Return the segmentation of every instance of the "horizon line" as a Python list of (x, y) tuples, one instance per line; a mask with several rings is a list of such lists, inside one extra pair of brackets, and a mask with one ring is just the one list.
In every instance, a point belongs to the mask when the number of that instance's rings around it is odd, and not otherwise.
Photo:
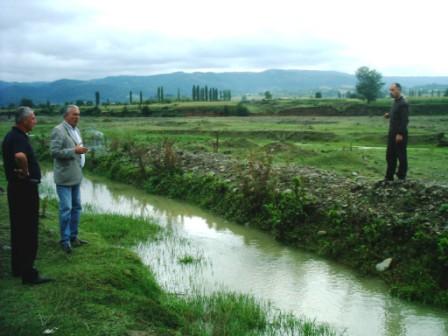
[[(180, 74), (226, 74), (230, 73), (239, 74), (243, 73), (252, 74), (259, 74), (271, 71), (286, 71), (309, 72), (328, 72), (344, 74), (351, 76), (355, 76), (355, 73), (346, 72), (337, 70), (304, 69), (300, 69), (288, 68), (284, 69), (278, 68), (268, 68), (263, 70), (234, 70), (224, 71), (202, 70), (196, 70), (192, 71), (180, 70), (168, 72), (157, 73), (142, 75), (126, 74), (108, 75), (100, 77), (81, 79), (66, 77), (62, 77), (57, 79), (49, 80), (18, 81), (11, 81), (0, 79), (0, 82), (9, 83), (50, 83), (64, 80), (73, 81), (91, 81), (109, 78), (120, 77), (150, 77), (167, 75)], [(396, 75), (382, 74), (383, 77), (417, 78), (423, 78), (427, 77), (432, 78), (439, 78), (448, 77), (448, 75)]]

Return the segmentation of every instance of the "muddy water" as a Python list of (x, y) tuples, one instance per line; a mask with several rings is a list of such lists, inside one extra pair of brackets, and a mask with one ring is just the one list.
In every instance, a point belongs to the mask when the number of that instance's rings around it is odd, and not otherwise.
[[(82, 186), (82, 201), (96, 211), (148, 217), (152, 218), (173, 233), (163, 235), (156, 243), (142, 242), (136, 249), (143, 261), (153, 269), (159, 281), (167, 290), (181, 294), (187, 294), (194, 290), (210, 292), (219, 288), (254, 294), (259, 299), (271, 301), (273, 306), (283, 311), (290, 311), (297, 315), (328, 323), (340, 330), (346, 330), (348, 335), (389, 335), (448, 336), (448, 312), (425, 306), (406, 302), (392, 297), (387, 292), (387, 288), (378, 280), (359, 277), (351, 270), (308, 253), (282, 245), (263, 232), (231, 223), (194, 206), (162, 197), (150, 195), (127, 185), (115, 183), (96, 177), (89, 177), (84, 180)], [(42, 189), (52, 187), (52, 173), (46, 173)]]

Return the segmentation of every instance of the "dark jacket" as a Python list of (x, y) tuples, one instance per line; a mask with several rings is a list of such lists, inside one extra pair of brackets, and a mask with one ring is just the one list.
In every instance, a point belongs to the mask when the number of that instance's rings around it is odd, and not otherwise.
[(395, 100), (392, 106), (390, 113), (390, 120), (389, 133), (394, 135), (399, 134), (403, 135), (407, 134), (407, 128), (409, 120), (409, 105), (407, 101), (401, 96), (401, 97)]

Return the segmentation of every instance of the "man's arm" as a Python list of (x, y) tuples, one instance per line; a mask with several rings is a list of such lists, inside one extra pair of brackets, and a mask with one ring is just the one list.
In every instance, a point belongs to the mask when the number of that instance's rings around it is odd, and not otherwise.
[(399, 134), (404, 135), (406, 132), (407, 127), (408, 123), (409, 113), (409, 104), (405, 103), (400, 106), (399, 113), (399, 117), (397, 121), (396, 131), (398, 135)]
[(64, 148), (63, 145), (63, 140), (64, 136), (58, 128), (54, 128), (51, 135), (50, 150), (51, 154), (53, 158), (70, 160), (75, 158), (75, 147), (69, 148)]
[(406, 102), (405, 104), (401, 105), (399, 109), (399, 118), (397, 119), (396, 132), (396, 142), (400, 144), (403, 140), (404, 135), (406, 132), (408, 122), (409, 112), (409, 106)]
[(28, 160), (26, 154), (22, 152), (16, 152), (14, 156), (15, 161), (17, 168), (14, 170), (18, 177), (22, 179), (23, 179), (29, 176)]

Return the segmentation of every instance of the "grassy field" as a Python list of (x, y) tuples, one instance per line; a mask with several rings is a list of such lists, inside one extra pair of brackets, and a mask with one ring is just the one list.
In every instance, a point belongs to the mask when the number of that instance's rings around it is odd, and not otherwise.
[[(293, 164), (321, 168), (337, 172), (345, 176), (362, 175), (372, 179), (382, 179), (385, 168), (385, 147), (388, 122), (381, 117), (280, 116), (252, 117), (206, 117), (160, 118), (155, 117), (139, 118), (82, 117), (80, 126), (84, 132), (85, 142), (89, 145), (89, 135), (93, 129), (103, 132), (107, 142), (112, 143), (115, 139), (133, 141), (139, 144), (155, 144), (167, 139), (172, 140), (177, 148), (199, 152), (210, 152), (217, 151), (243, 160), (252, 152), (267, 152), (272, 154), (275, 164)], [(409, 178), (446, 184), (448, 180), (448, 147), (438, 146), (441, 133), (448, 134), (448, 116), (412, 116), (409, 128), (410, 135), (409, 146)], [(52, 128), (61, 118), (55, 117), (39, 116), (39, 123), (33, 133), (35, 139), (48, 138)], [(4, 135), (12, 124), (4, 119), (0, 126), (0, 136)]]
[[(214, 204), (215, 200), (222, 200), (220, 182), (210, 182), (209, 185), (199, 177), (187, 174), (184, 179), (189, 180), (183, 184), (179, 182), (183, 178), (176, 175), (166, 178), (160, 177), (161, 184), (154, 181), (141, 180), (137, 173), (136, 168), (129, 158), (133, 148), (143, 148), (168, 140), (172, 141), (177, 149), (199, 153), (210, 152), (224, 153), (231, 157), (245, 160), (254, 153), (270, 153), (276, 166), (291, 164), (301, 166), (311, 166), (335, 172), (342, 176), (353, 178), (364, 176), (370, 180), (382, 179), (385, 167), (385, 144), (388, 125), (382, 117), (352, 116), (339, 117), (319, 116), (261, 116), (239, 117), (196, 117), (174, 118), (144, 117), (123, 118), (82, 116), (80, 127), (83, 132), (85, 145), (90, 146), (94, 131), (102, 131), (106, 143), (111, 149), (109, 160), (113, 159), (120, 164), (120, 156), (125, 164), (117, 170), (124, 171), (142, 186), (152, 181), (167, 194), (166, 185), (176, 192), (169, 196), (176, 197), (181, 185), (188, 190), (195, 190), (192, 185), (207, 194), (196, 193), (198, 197), (203, 196), (210, 201), (207, 208), (213, 209), (222, 206), (226, 209), (230, 209), (229, 204), (241, 204), (238, 193), (234, 202), (229, 195), (228, 203)], [(123, 298), (112, 296), (118, 293), (114, 290), (112, 295), (108, 286), (104, 294), (103, 282), (109, 284), (110, 278), (104, 279), (101, 271), (106, 267), (98, 256), (109, 258), (109, 253), (115, 253), (119, 267), (115, 270), (120, 276), (111, 274), (118, 281), (112, 283), (123, 289), (121, 281), (129, 281), (126, 277), (122, 280), (120, 274), (126, 274), (128, 268), (141, 266), (132, 266), (127, 262), (140, 263), (133, 257), (129, 257), (128, 252), (122, 252), (117, 256), (114, 246), (121, 242), (118, 236), (107, 237), (108, 232), (103, 225), (88, 226), (89, 220), (104, 224), (111, 220), (110, 218), (96, 218), (85, 216), (87, 234), (86, 238), (97, 242), (98, 249), (85, 250), (86, 259), (95, 259), (96, 266), (89, 267), (81, 262), (72, 264), (67, 272), (85, 272), (83, 279), (98, 277), (100, 287), (86, 292), (82, 284), (76, 283), (76, 278), (72, 278), (60, 288), (61, 293), (65, 290), (64, 286), (74, 286), (79, 291), (92, 296), (82, 297), (79, 305), (90, 307), (90, 302), (99, 300), (104, 303), (103, 298), (111, 295), (112, 305), (108, 305), (109, 310), (102, 312), (103, 306), (92, 308), (92, 314), (86, 316), (76, 315), (82, 318), (92, 318), (82, 330), (95, 327), (98, 335), (105, 325), (95, 325), (104, 315), (106, 319), (124, 315), (130, 321), (124, 328), (163, 328), (160, 330), (182, 330), (183, 334), (196, 335), (204, 322), (197, 317), (203, 315), (204, 306), (210, 305), (204, 297), (192, 303), (178, 302), (173, 305), (177, 308), (174, 313), (171, 309), (171, 300), (166, 300), (165, 294), (159, 294), (168, 317), (175, 313), (180, 322), (173, 326), (166, 324), (163, 315), (157, 325), (146, 326), (140, 322), (146, 319), (136, 313), (137, 306), (122, 307)], [(439, 134), (448, 132), (448, 116), (412, 116), (410, 126), (410, 141), (409, 148), (410, 170), (409, 175), (410, 179), (447, 185), (448, 181), (448, 147), (438, 146)], [(66, 300), (50, 294), (45, 288), (40, 295), (34, 298), (35, 292), (22, 293), (22, 287), (10, 278), (0, 280), (3, 293), (8, 293), (8, 303), (4, 311), (0, 311), (0, 316), (8, 316), (1, 323), (8, 323), (9, 328), (20, 325), (20, 321), (30, 318), (25, 299), (14, 306), (14, 299), (18, 296), (31, 297), (35, 305), (43, 298), (49, 298), (49, 305), (36, 315), (33, 325), (47, 326), (39, 316), (53, 316), (62, 326), (65, 322), (60, 314), (54, 311), (54, 307), (66, 307), (60, 311), (63, 315), (77, 314), (81, 313), (72, 305), (64, 306)], [(46, 235), (42, 238), (43, 246), (38, 265), (54, 274), (64, 276), (67, 262), (60, 255), (55, 244), (57, 228), (54, 210), (51, 216), (43, 221)], [(38, 124), (32, 135), (41, 160), (49, 159), (48, 148), (48, 139), (52, 129), (62, 118), (38, 115)], [(378, 228), (367, 235), (360, 235), (363, 239), (372, 236), (373, 246), (379, 245), (375, 239), (403, 223), (409, 224), (406, 220), (394, 222), (392, 226), (386, 219), (378, 225), (379, 215), (371, 219), (371, 213), (367, 211), (362, 226)], [(360, 209), (354, 206), (352, 211), (343, 216), (336, 210), (338, 206), (336, 202), (333, 207), (325, 210), (327, 215), (336, 216), (335, 222), (344, 223), (344, 230), (351, 231), (360, 215)], [(356, 245), (360, 240), (354, 235), (350, 235), (338, 230), (339, 242), (329, 236), (326, 248), (336, 246), (338, 251), (346, 251), (337, 245), (345, 246), (346, 242), (342, 237), (352, 237), (351, 243), (361, 249), (366, 247)], [(297, 220), (297, 214), (281, 210), (276, 214), (278, 223), (287, 225)], [(427, 244), (444, 246), (444, 240), (438, 236), (439, 233), (431, 231), (426, 246), (417, 256), (425, 255)], [(403, 288), (409, 291), (409, 298), (415, 298), (415, 293), (421, 292), (421, 284), (433, 284), (432, 280), (426, 282), (426, 278), (414, 285)], [(146, 285), (142, 285), (151, 275), (142, 275), (136, 283), (137, 289), (131, 286), (130, 290), (140, 296)], [(420, 272), (425, 267), (423, 262), (421, 267), (412, 265), (406, 269), (407, 279), (415, 279), (414, 272)], [(396, 254), (392, 247), (397, 246), (395, 239), (404, 235), (392, 233), (388, 240), (380, 239), (381, 242), (390, 243), (391, 255)], [(2, 119), (0, 125), (0, 136), (3, 137), (12, 124), (12, 120)], [(206, 315), (214, 319), (205, 323), (221, 325), (223, 320), (230, 317), (217, 314)], [(445, 216), (444, 204), (441, 208), (423, 215)], [(130, 219), (121, 218), (116, 220), (126, 227), (136, 227)], [(425, 224), (426, 218), (415, 218), (416, 233)], [(247, 325), (247, 319), (236, 324), (235, 328), (257, 328), (260, 326)], [(294, 206), (301, 205), (295, 198), (287, 199), (292, 202), (285, 208), (294, 212)], [(368, 250), (364, 255), (368, 257), (369, 265), (379, 257), (371, 257)], [(218, 299), (211, 301), (225, 306), (230, 301)], [(199, 329), (185, 329), (185, 321)], [(239, 331), (232, 334), (227, 331), (215, 335), (240, 335)], [(312, 232), (295, 236), (313, 237)], [(108, 171), (116, 171), (112, 164), (106, 167)], [(246, 312), (245, 305), (234, 304)], [(112, 149), (118, 141), (120, 150)], [(22, 329), (13, 334), (27, 334)], [(322, 228), (309, 226), (316, 232)], [(266, 312), (257, 315), (263, 320)], [(205, 201), (198, 199), (196, 203), (202, 205)], [(288, 235), (291, 230), (283, 230), (283, 234)], [(328, 231), (335, 225), (330, 221)], [(22, 309), (24, 316), (16, 313)], [(117, 329), (117, 336), (124, 329)], [(5, 223), (1, 232), (6, 232)], [(400, 285), (403, 281), (391, 282)], [(248, 301), (237, 297), (237, 301)], [(342, 199), (351, 193), (341, 195)], [(122, 237), (132, 233), (124, 232)], [(127, 298), (132, 294), (124, 292)], [(383, 214), (381, 207), (377, 213)], [(432, 295), (435, 291), (431, 290), (427, 290)], [(354, 249), (345, 249), (348, 253)], [(224, 306), (218, 306), (217, 312)], [(318, 238), (319, 242), (323, 241), (322, 237)], [(332, 253), (321, 253), (326, 256)], [(160, 178), (154, 174), (154, 179)], [(145, 288), (144, 293), (150, 293)], [(67, 328), (73, 327), (68, 323)], [(3, 217), (3, 224), (7, 220)], [(319, 247), (323, 244), (315, 243)], [(189, 311), (192, 306), (194, 312)], [(235, 310), (235, 314), (242, 313)], [(124, 327), (117, 324), (117, 328)], [(95, 165), (91, 168), (96, 171)], [(310, 192), (314, 190), (311, 185)], [(12, 320), (17, 315), (18, 319)]]

